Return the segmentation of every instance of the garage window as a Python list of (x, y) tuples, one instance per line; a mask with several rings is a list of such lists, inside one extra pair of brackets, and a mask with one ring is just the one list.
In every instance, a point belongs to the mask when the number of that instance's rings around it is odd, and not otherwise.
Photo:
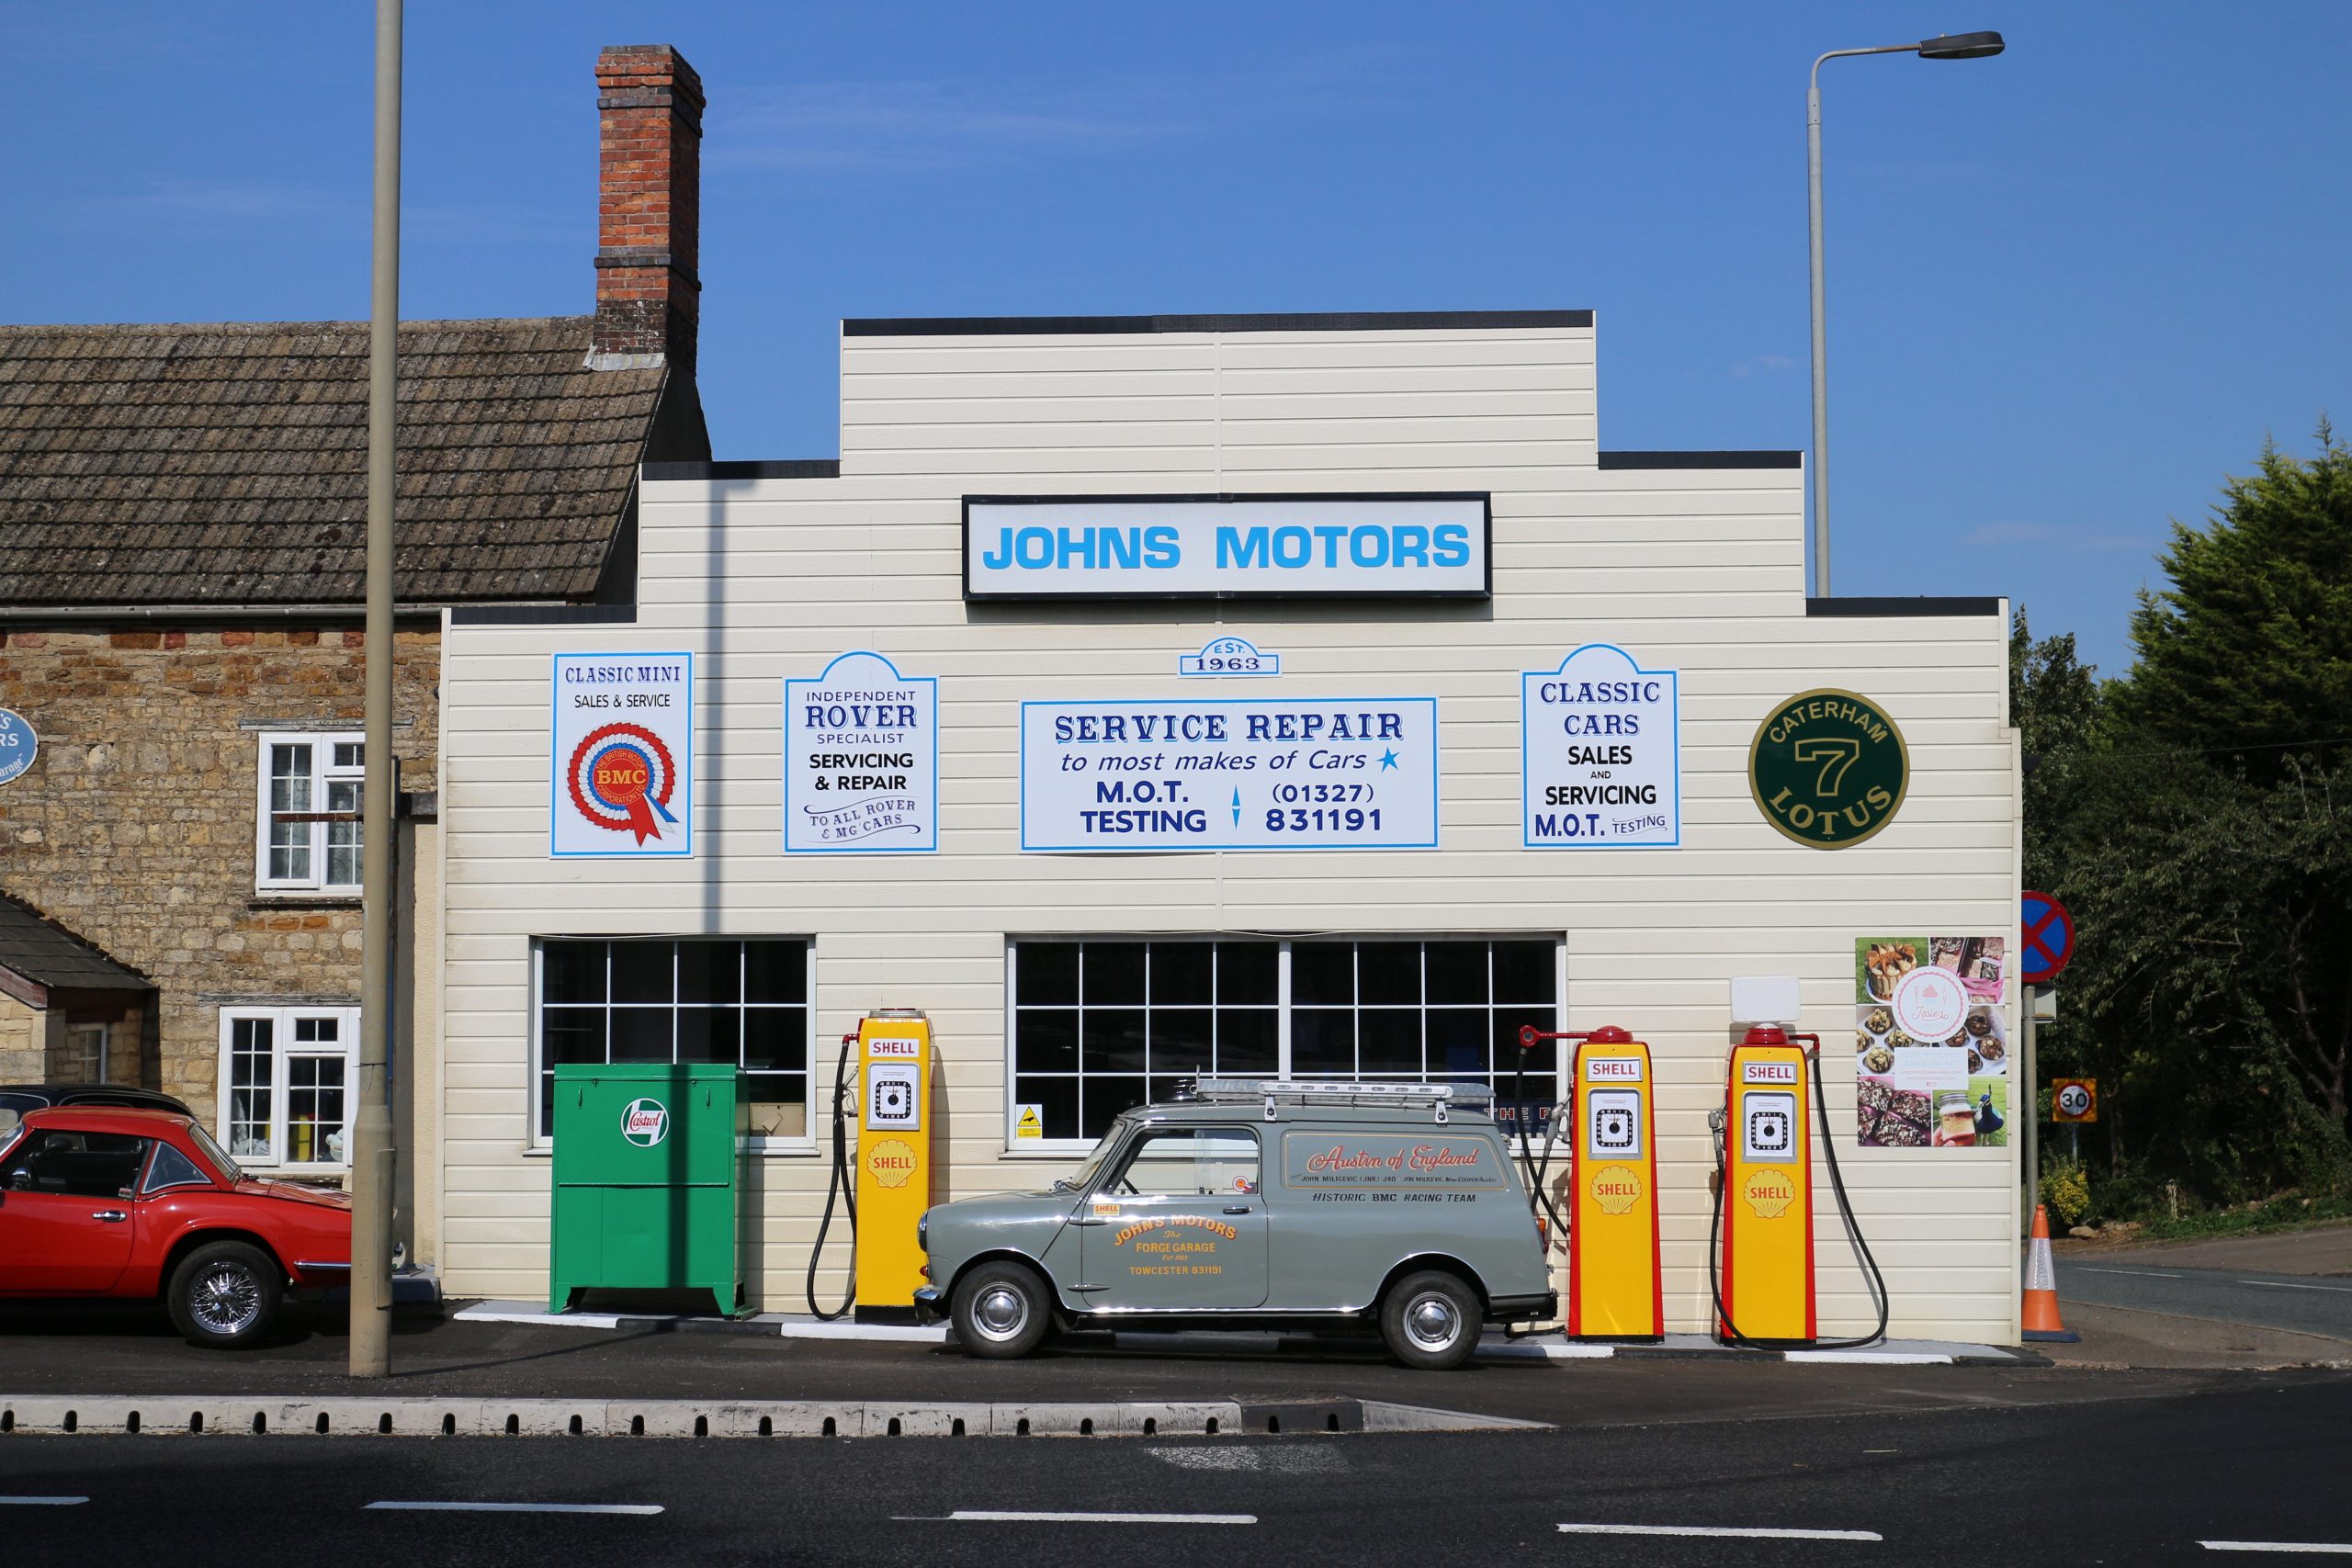
[(805, 938), (586, 940), (547, 938), (537, 943), (534, 1140), (551, 1139), (554, 1069), (560, 1063), (731, 1063), (742, 1068), (754, 1135), (765, 1146), (805, 1146), (808, 1136), (806, 1113), (811, 1050), (810, 974), (813, 944)]
[[(1122, 1109), (1170, 1097), (1182, 1078), (1199, 1075), (1384, 1081), (1453, 1081), (1493, 1086), (1509, 1097), (1521, 1025), (1559, 1028), (1556, 937), (1412, 939), (1015, 940), (1009, 948), (1011, 1089), (1008, 1135), (1015, 1147), (1096, 1139)], [(1526, 1057), (1529, 1100), (1557, 1097), (1557, 1047), (1546, 1043)]]

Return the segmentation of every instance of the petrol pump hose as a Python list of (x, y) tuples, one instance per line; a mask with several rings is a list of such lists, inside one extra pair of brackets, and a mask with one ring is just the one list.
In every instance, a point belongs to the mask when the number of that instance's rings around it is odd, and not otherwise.
[(843, 1201), (854, 1248), (856, 1227), (855, 1183), (850, 1170), (850, 1148), (847, 1126), (846, 1072), (851, 1052), (860, 1037), (854, 1031), (842, 1036), (837, 1066), (831, 1118), (833, 1146), (832, 1167), (823, 1213), (808, 1262), (806, 1283), (807, 1303), (812, 1314), (820, 1321), (834, 1321), (850, 1312), (855, 1301), (855, 1274), (854, 1258), (850, 1272), (850, 1285), (839, 1308), (830, 1313), (820, 1307), (816, 1296), (816, 1276), (837, 1197)]
[[(1818, 1035), (1792, 1034), (1789, 1039), (1811, 1043), (1813, 1061), (1812, 1079), (1816, 1110), (1815, 1121), (1843, 1224), (1860, 1263), (1877, 1311), (1877, 1327), (1869, 1337), (1841, 1340), (1815, 1340), (1810, 1348), (1823, 1349), (1860, 1348), (1885, 1339), (1890, 1317), (1890, 1303), (1883, 1278), (1855, 1218), (1836, 1156), (1819, 1066), (1820, 1043)], [(1715, 1126), (1717, 1168), (1708, 1251), (1711, 1294), (1717, 1318), (1728, 1344), (1755, 1347), (1767, 1344), (1741, 1334), (1726, 1311), (1722, 1298), (1718, 1248), (1728, 1180), (1724, 1127), (1719, 1119)]]

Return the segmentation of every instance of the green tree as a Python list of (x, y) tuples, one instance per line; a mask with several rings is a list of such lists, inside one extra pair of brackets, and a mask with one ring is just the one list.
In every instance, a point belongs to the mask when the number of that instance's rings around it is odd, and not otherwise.
[(2352, 453), (2323, 421), (2317, 456), (2306, 462), (2267, 444), (2253, 476), (2230, 480), (2210, 525), (2199, 530), (2176, 521), (2161, 561), (2170, 586), (2142, 595), (2131, 626), (2138, 661), (2117, 694), (2119, 717), (2140, 740), (2209, 752), (2243, 751), (2252, 776), (2281, 777), (2294, 748), (2352, 738)]

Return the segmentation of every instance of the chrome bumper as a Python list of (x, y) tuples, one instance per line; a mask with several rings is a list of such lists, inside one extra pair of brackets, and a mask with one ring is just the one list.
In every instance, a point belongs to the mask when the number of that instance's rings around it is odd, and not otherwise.
[(913, 1306), (918, 1323), (926, 1325), (945, 1320), (949, 1314), (945, 1293), (936, 1286), (923, 1286), (913, 1292)]

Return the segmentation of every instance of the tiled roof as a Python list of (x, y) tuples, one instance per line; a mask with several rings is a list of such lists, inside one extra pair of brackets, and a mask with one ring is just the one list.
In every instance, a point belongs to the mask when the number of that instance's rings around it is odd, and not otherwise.
[[(366, 322), (0, 327), (0, 605), (356, 604), (363, 596), (368, 378)], [(588, 369), (589, 317), (407, 322), (401, 330), (397, 592), (409, 603), (582, 599), (592, 595), (653, 425), (664, 368)]]
[(11, 897), (0, 893), (0, 968), (42, 987), (57, 989), (149, 989), (152, 983)]

